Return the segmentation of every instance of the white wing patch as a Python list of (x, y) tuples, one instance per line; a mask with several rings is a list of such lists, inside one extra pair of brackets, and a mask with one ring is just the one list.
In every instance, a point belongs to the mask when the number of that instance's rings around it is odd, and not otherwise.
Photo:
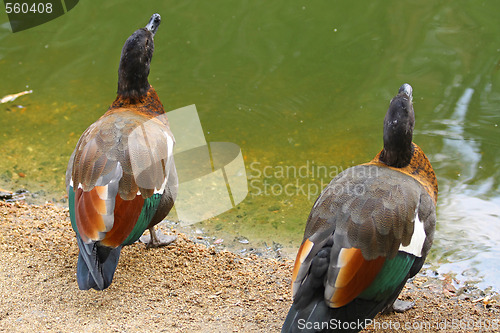
[(167, 133), (167, 145), (168, 153), (167, 151), (168, 156), (168, 160), (170, 160), (173, 154), (174, 142), (174, 141), (171, 136)]
[(420, 257), (422, 256), (422, 250), (425, 239), (426, 239), (426, 235), (423, 222), (422, 223), (419, 219), (417, 214), (414, 221), (414, 228), (411, 240), (409, 245), (405, 246), (401, 245), (399, 249), (401, 251)]
[[(70, 184), (69, 185), (76, 191), (74, 188), (74, 185), (72, 177), (70, 180)], [(78, 185), (78, 188), (83, 188), (82, 184), (80, 182)]]

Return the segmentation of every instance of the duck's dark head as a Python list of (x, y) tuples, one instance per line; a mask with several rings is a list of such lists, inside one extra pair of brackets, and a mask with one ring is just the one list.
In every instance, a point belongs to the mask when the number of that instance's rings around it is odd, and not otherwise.
[(154, 49), (154, 43), (153, 38), (159, 26), (161, 19), (160, 14), (153, 14), (149, 22), (146, 27), (136, 30), (126, 41), (122, 50), (119, 68), (119, 72), (118, 89), (117, 93), (123, 97), (128, 97), (134, 99), (146, 94), (150, 86), (148, 81), (148, 77), (150, 69), (150, 64)]
[(412, 139), (415, 119), (412, 101), (412, 87), (406, 83), (401, 86), (397, 95), (391, 100), (389, 108), (384, 119), (384, 129), (383, 134), (384, 148), (380, 155), (380, 160), (384, 163), (390, 166), (399, 168), (407, 166), (410, 163), (413, 152)]

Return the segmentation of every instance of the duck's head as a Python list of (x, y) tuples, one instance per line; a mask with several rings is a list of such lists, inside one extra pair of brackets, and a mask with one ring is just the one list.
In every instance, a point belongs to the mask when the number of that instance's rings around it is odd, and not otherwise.
[(397, 95), (391, 100), (389, 108), (384, 119), (384, 129), (383, 133), (384, 147), (379, 159), (384, 163), (390, 166), (399, 168), (407, 166), (410, 162), (413, 153), (412, 140), (415, 118), (412, 100), (412, 88), (409, 84), (405, 83), (400, 88)]
[(161, 18), (159, 14), (153, 14), (145, 28), (137, 29), (126, 41), (122, 50), (119, 68), (119, 72), (118, 89), (117, 93), (123, 97), (136, 98), (146, 94), (149, 88), (148, 76), (150, 69), (150, 63), (153, 55), (154, 47), (154, 42), (153, 38), (161, 22)]

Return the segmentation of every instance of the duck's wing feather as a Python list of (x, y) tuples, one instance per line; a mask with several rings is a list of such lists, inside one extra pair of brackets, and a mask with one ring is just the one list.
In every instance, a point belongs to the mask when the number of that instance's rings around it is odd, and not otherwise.
[[(145, 200), (156, 201), (150, 206), (157, 210), (159, 198), (166, 193), (173, 203), (172, 192), (176, 193), (177, 184), (173, 154), (174, 138), (168, 126), (168, 121), (165, 115), (152, 118), (127, 110), (106, 114), (88, 128), (81, 137), (69, 162), (66, 178), (69, 193), (74, 192), (74, 227), (85, 242), (102, 240), (104, 245), (116, 246), (126, 239), (135, 226), (142, 211)], [(148, 225), (155, 212), (148, 214), (149, 218), (138, 232), (141, 233)], [(167, 188), (175, 185), (174, 189)]]
[[(144, 198), (148, 198), (155, 191), (165, 187), (173, 160), (173, 148), (175, 141), (172, 133), (169, 128), (167, 119), (165, 114), (152, 118), (130, 110), (122, 110), (106, 114), (88, 128), (81, 137), (76, 147), (68, 169), (71, 173), (71, 178), (75, 186), (81, 186), (84, 191), (89, 191), (95, 186), (101, 186), (109, 183), (111, 173), (116, 170), (118, 162), (122, 170), (118, 192), (123, 200), (130, 200), (140, 191)], [(67, 187), (69, 183), (67, 176)]]
[[(399, 250), (405, 248), (407, 252), (416, 257), (425, 257), (431, 245), (433, 236), (433, 223), (435, 223), (435, 208), (429, 195), (421, 185), (412, 178), (397, 171), (375, 166), (362, 165), (348, 169), (336, 177), (324, 190), (315, 203), (307, 222), (304, 239), (296, 259), (292, 280), (293, 295), (296, 301), (300, 303), (300, 298), (307, 299), (313, 286), (324, 287), (324, 299), (330, 307), (341, 307), (360, 295), (373, 282), (388, 260), (395, 258)], [(423, 239), (412, 237), (423, 231)]]

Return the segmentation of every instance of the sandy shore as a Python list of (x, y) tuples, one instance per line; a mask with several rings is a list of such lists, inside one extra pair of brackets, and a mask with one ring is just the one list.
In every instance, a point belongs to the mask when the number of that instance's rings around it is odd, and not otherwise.
[[(244, 256), (193, 242), (186, 235), (179, 233), (177, 241), (165, 248), (146, 250), (144, 244), (137, 243), (123, 249), (112, 286), (103, 292), (78, 290), (75, 273), (78, 249), (70, 226), (68, 210), (51, 204), (40, 206), (26, 204), (22, 202), (8, 203), (0, 202), (0, 331), (19, 332), (279, 332), (291, 302), (290, 279), (293, 261), (285, 259), (270, 259), (252, 255)], [(417, 332), (447, 332), (500, 331), (500, 305), (496, 296), (461, 296), (447, 282), (420, 276), (406, 286), (400, 298), (415, 301), (415, 308), (403, 314), (394, 314), (377, 317), (375, 327), (369, 327), (367, 331), (386, 332), (406, 330)], [(178, 233), (171, 229), (164, 232)]]

